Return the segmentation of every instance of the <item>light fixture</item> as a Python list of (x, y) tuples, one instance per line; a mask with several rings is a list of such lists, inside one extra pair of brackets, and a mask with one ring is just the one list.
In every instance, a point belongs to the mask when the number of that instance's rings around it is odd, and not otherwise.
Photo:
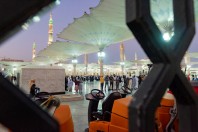
[(98, 57), (100, 58), (104, 58), (105, 57), (105, 53), (103, 51), (99, 51), (101, 52), (98, 52)]
[(72, 62), (74, 64), (78, 63), (77, 59), (73, 59)]
[(14, 66), (13, 71), (16, 71), (18, 69), (15, 67)]
[(62, 4), (61, 3), (60, 0), (56, 0), (55, 4), (58, 5)]
[(121, 66), (125, 65), (125, 62), (120, 62), (120, 65), (123, 65)]
[(23, 31), (24, 30), (28, 30), (29, 24), (28, 23), (24, 23), (22, 26)]
[(187, 65), (187, 69), (191, 68), (191, 65)]
[(170, 40), (172, 36), (167, 32), (163, 34), (163, 38), (165, 41), (169, 41)]
[(63, 64), (62, 63), (58, 63), (58, 66), (63, 66)]
[(34, 22), (39, 22), (40, 21), (40, 17), (38, 16), (34, 16), (33, 19)]

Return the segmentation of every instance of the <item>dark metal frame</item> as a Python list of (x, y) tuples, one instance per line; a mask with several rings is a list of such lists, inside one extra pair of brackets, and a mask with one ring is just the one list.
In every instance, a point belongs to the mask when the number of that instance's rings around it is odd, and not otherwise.
[(150, 13), (150, 0), (126, 0), (126, 14), (127, 24), (133, 34), (136, 38), (143, 49), (153, 63), (153, 67), (148, 76), (144, 82), (134, 96), (133, 102), (129, 105), (129, 132), (154, 132), (154, 119), (155, 111), (159, 104), (161, 99), (167, 88), (170, 88), (176, 98), (179, 117), (179, 130), (182, 132), (198, 132), (198, 125), (195, 124), (198, 122), (198, 97), (193, 90), (192, 87), (180, 68), (180, 63), (185, 53), (188, 48), (193, 37), (195, 33), (194, 11), (193, 0), (173, 0), (174, 24), (175, 32), (173, 38), (169, 42), (165, 42), (162, 37), (162, 34), (153, 19)]
[[(129, 130), (132, 132), (144, 131), (145, 132), (154, 131), (154, 113), (167, 87), (169, 86), (176, 98), (179, 117), (179, 130), (185, 132), (187, 131), (198, 132), (198, 98), (180, 68), (180, 62), (189, 46), (195, 32), (193, 4), (193, 0), (173, 0), (174, 9), (175, 31), (175, 35), (168, 44), (163, 41), (161, 33), (157, 27), (150, 14), (150, 4), (149, 0), (126, 0), (127, 24), (154, 65), (150, 73), (134, 97), (133, 103), (130, 104), (129, 111)], [(15, 132), (21, 131), (28, 132), (44, 131), (53, 132), (58, 132), (59, 128), (58, 124), (55, 120), (29, 99), (22, 92), (0, 75), (0, 122)], [(0, 22), (0, 41), (4, 40), (13, 33), (12, 29), (15, 29), (23, 23), (31, 16), (55, 0), (27, 0), (15, 0), (0, 1), (0, 18), (2, 18)], [(9, 5), (11, 8), (7, 9)]]
[[(12, 131), (15, 132), (59, 132), (59, 125), (57, 121), (46, 112), (43, 110), (29, 98), (20, 90), (6, 79), (0, 74), (0, 122)], [(57, 0), (2, 0), (0, 3), (0, 42), (1, 42), (14, 34), (18, 30), (20, 29), (22, 24), (37, 13), (44, 10), (43, 8), (50, 5)]]
[(13, 35), (19, 30), (20, 30), (22, 25), (26, 22), (32, 22), (27, 20), (32, 17), (37, 13), (42, 13), (49, 9), (49, 8), (53, 6), (56, 0), (16, 0), (1, 0), (0, 3), (0, 19), (1, 17), (0, 24), (0, 43), (1, 43), (7, 39), (7, 38), (12, 36)]

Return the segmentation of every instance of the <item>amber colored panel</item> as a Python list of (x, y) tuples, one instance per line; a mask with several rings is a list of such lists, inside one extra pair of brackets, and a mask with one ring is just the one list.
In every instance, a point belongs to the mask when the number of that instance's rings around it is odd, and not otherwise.
[(55, 120), (56, 118), (60, 126), (60, 132), (74, 132), (74, 126), (71, 113), (70, 108), (68, 105), (60, 105), (56, 110), (54, 114)]

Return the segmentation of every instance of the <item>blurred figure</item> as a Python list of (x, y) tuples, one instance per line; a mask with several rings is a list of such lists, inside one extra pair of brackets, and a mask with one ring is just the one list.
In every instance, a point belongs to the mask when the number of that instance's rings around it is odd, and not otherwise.
[(68, 91), (68, 78), (69, 77), (65, 76), (65, 92)]
[(134, 75), (132, 78), (132, 88), (133, 90), (137, 90), (138, 88), (138, 78)]
[(79, 80), (79, 93), (82, 94), (83, 82), (82, 80)]
[(113, 89), (113, 85), (114, 79), (112, 75), (109, 77), (110, 83), (110, 87), (112, 91)]
[(120, 89), (119, 88), (119, 86), (121, 79), (119, 76), (116, 76), (116, 90)]
[(76, 77), (74, 82), (75, 84), (75, 90), (77, 94), (79, 90), (79, 86), (80, 82), (78, 78)]
[(102, 75), (101, 74), (100, 79), (101, 91), (103, 91), (104, 81), (104, 79)]
[(40, 92), (40, 88), (37, 88), (35, 82), (35, 80), (30, 80), (30, 97), (35, 97), (36, 94)]
[(12, 76), (12, 82), (16, 87), (17, 85), (17, 80), (16, 76)]
[(109, 76), (107, 74), (105, 77), (105, 85), (104, 90), (106, 90), (106, 85), (107, 87), (107, 89), (110, 90), (109, 87)]
[(71, 92), (72, 92), (73, 82), (71, 78), (69, 76), (68, 78), (68, 84), (67, 82), (68, 87), (68, 91)]

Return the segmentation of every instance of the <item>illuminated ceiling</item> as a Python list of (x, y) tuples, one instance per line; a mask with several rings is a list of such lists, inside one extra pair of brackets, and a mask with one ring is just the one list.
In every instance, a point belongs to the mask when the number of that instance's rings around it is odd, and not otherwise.
[[(90, 14), (84, 13), (84, 15), (79, 18), (75, 18), (73, 23), (70, 24), (60, 32), (57, 36), (62, 39), (69, 41), (72, 43), (79, 43), (84, 46), (78, 49), (80, 49), (84, 48), (85, 45), (94, 45), (97, 50), (94, 49), (92, 52), (95, 52), (99, 50), (103, 50), (106, 46), (134, 38), (131, 32), (126, 25), (125, 18), (125, 0), (101, 0), (98, 6), (94, 8), (90, 8)], [(169, 32), (174, 32), (173, 20), (172, 5), (172, 0), (151, 0), (151, 14), (159, 27), (162, 33)], [(83, 54), (77, 54), (78, 50), (72, 50), (68, 47), (64, 46), (57, 47), (53, 44), (42, 51), (41, 51), (36, 59), (36, 61), (38, 57), (42, 57), (53, 60), (58, 61), (64, 60), (70, 58), (75, 55), (76, 57)], [(194, 0), (196, 20), (198, 20), (198, 0)], [(80, 47), (74, 45), (72, 48), (73, 49)], [(54, 42), (57, 43), (63, 43), (61, 42)]]
[(131, 31), (128, 28), (125, 23), (125, 6), (124, 0), (101, 0), (100, 4), (96, 7), (95, 8), (91, 8), (91, 13), (89, 14), (85, 13), (82, 17), (78, 18), (75, 19), (73, 23), (70, 24), (58, 34), (58, 37), (62, 39), (75, 41), (95, 45), (101, 50), (102, 50), (107, 46), (133, 38)]
[(50, 62), (51, 61), (53, 63), (65, 61), (68, 59), (72, 59), (73, 57), (77, 57), (84, 54), (88, 54), (90, 53), (97, 52), (98, 50), (98, 48), (92, 45), (88, 44), (79, 44), (71, 42), (63, 42), (58, 41), (54, 42), (46, 48), (40, 51), (35, 59), (35, 61), (46, 61)]

